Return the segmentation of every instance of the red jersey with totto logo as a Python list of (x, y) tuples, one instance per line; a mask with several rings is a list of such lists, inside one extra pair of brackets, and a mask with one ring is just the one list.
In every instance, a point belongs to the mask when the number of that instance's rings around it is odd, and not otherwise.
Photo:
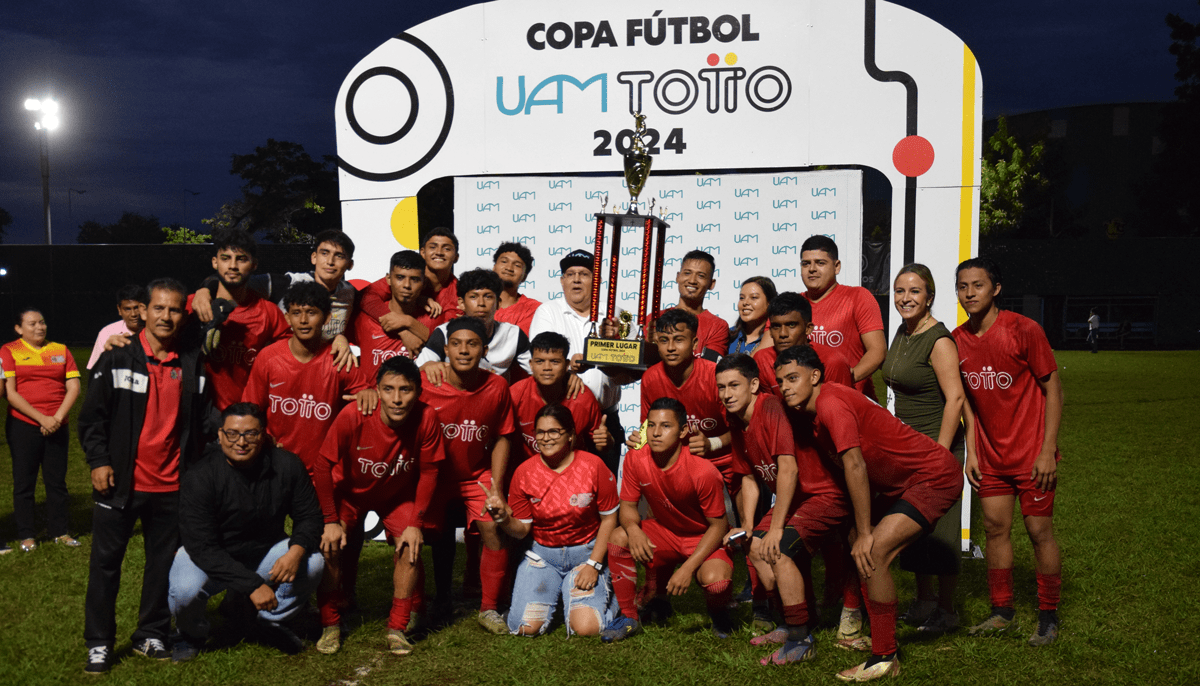
[[(58, 411), (66, 394), (65, 380), (81, 377), (73, 357), (64, 344), (48, 342), (38, 349), (20, 338), (0, 347), (0, 365), (3, 369), (3, 378), (16, 378), (16, 392), (42, 414), (52, 416)], [(28, 424), (40, 426), (35, 420), (18, 411), (9, 402), (9, 415)]]
[(1044, 442), (1046, 397), (1037, 381), (1057, 370), (1057, 363), (1042, 327), (1032, 320), (1010, 311), (1001, 310), (994, 323), (982, 337), (976, 336), (963, 325), (955, 329), (953, 335), (958, 347), (963, 385), (975, 415), (976, 452), (981, 472), (992, 475), (1029, 475)]
[[(744, 426), (738, 418), (729, 418), (732, 440), (732, 470), (740, 476), (751, 476), (769, 489), (771, 493), (776, 493), (778, 470), (776, 457), (780, 455), (795, 455), (796, 446), (787, 417), (780, 400), (771, 394), (761, 392), (754, 397), (754, 407), (750, 421)], [(799, 498), (793, 498), (792, 509), (799, 503)]]
[[(865, 288), (839, 284), (835, 284), (820, 301), (812, 302), (806, 292), (805, 297), (810, 299), (814, 328), (808, 339), (813, 343), (827, 346), (837, 351), (851, 368), (858, 364), (866, 350), (861, 339), (862, 334), (883, 330), (882, 317), (878, 304), (873, 295)], [(872, 398), (876, 398), (872, 379), (868, 376), (854, 386)], [(822, 355), (822, 362), (828, 363)]]
[(511, 483), (508, 501), (516, 519), (532, 524), (532, 533), (535, 542), (548, 547), (560, 547), (582, 545), (594, 540), (599, 530), (601, 516), (615, 512), (620, 505), (614, 476), (598, 456), (588, 452), (576, 450), (571, 464), (560, 474), (545, 465), (541, 458), (527, 460), (518, 466)]
[(455, 483), (476, 481), (491, 470), (491, 452), (489, 448), (499, 437), (515, 433), (516, 428), (508, 384), (498, 375), (480, 370), (485, 379), (481, 387), (470, 391), (457, 389), (446, 380), (438, 387), (423, 377), (421, 399), (434, 410), (441, 424), (449, 471), (444, 467), (442, 473)]
[[(534, 433), (536, 415), (546, 404), (533, 377), (528, 377), (510, 386), (510, 393), (514, 414), (520, 434), (520, 452), (526, 459), (538, 454)], [(561, 404), (569, 410), (575, 423), (576, 445), (589, 445), (592, 432), (603, 424), (603, 416), (594, 395), (586, 390), (573, 398), (565, 398)]]
[(345, 407), (336, 417), (320, 448), (317, 468), (327, 476), (316, 479), (318, 495), (327, 521), (336, 501), (350, 500), (361, 510), (372, 509), (383, 515), (408, 502), (414, 502), (417, 521), (412, 525), (421, 527), (436, 488), (437, 466), (444, 458), (441, 426), (434, 411), (418, 400), (403, 423), (394, 429), (386, 425), (381, 418), (382, 408), (365, 417), (352, 405)]
[[(715, 378), (716, 363), (709, 360), (696, 358), (693, 362), (693, 371), (680, 388), (676, 387), (667, 374), (663, 362), (652, 365), (644, 374), (641, 383), (641, 419), (644, 423), (648, 417), (650, 405), (659, 398), (668, 397), (679, 400), (684, 406), (688, 415), (688, 427), (691, 435), (695, 435), (697, 431), (707, 438), (722, 436), (729, 431), (723, 406), (718, 397)], [(727, 482), (732, 482), (731, 453), (729, 446), (706, 456), (721, 472)]]
[(541, 302), (521, 294), (513, 305), (498, 309), (495, 314), (495, 321), (510, 323), (516, 325), (528, 336), (531, 322), (537, 308)]
[[(206, 368), (212, 381), (214, 406), (221, 411), (240, 400), (252, 366), (258, 354), (270, 344), (283, 338), (290, 333), (290, 328), (276, 305), (260, 297), (252, 291), (248, 291), (246, 303), (236, 307), (220, 327), (220, 342), (217, 348), (206, 356)], [(193, 295), (188, 295), (187, 310), (191, 314)]]
[(853, 389), (838, 384), (820, 385), (820, 394), (816, 401), (815, 433), (818, 446), (839, 469), (843, 467), (839, 454), (856, 446), (861, 450), (872, 490), (887, 497), (899, 497), (911, 488), (923, 486), (933, 489), (948, 489), (955, 494), (962, 489), (962, 469), (949, 450), (903, 423), (884, 408)]
[(144, 330), (136, 336), (146, 355), (148, 375), (146, 411), (138, 441), (133, 477), (134, 491), (155, 493), (174, 492), (179, 489), (179, 462), (181, 451), (178, 432), (176, 428), (179, 407), (182, 399), (182, 369), (176, 352), (168, 352), (166, 359), (160, 360), (155, 357)]
[[(425, 300), (432, 297), (441, 307), (442, 311), (437, 318), (431, 319), (432, 323), (427, 325), (432, 329), (452, 319), (462, 315), (462, 311), (458, 309), (457, 278), (452, 276), (449, 282), (434, 294), (426, 283), (426, 287), (421, 296), (421, 309), (424, 314)], [(390, 286), (385, 278), (372, 283), (362, 290), (360, 300), (360, 309), (377, 320), (389, 312), (389, 302), (392, 296)]]
[[(825, 366), (823, 382), (837, 383), (853, 387), (853, 377), (849, 366), (839, 353), (825, 345), (810, 343), (810, 347), (817, 352), (820, 359)], [(777, 351), (772, 347), (767, 347), (756, 352), (753, 357), (759, 368), (760, 386), (763, 390), (781, 398), (782, 396), (774, 367), (778, 357)]]
[(346, 401), (341, 398), (374, 386), (366, 378), (360, 368), (337, 372), (328, 344), (307, 363), (299, 362), (291, 351), (288, 340), (282, 340), (268, 346), (258, 355), (240, 400), (258, 405), (267, 414), (266, 431), (278, 445), (300, 457), (311, 474), (326, 434)]
[[(360, 347), (360, 362), (359, 367), (370, 382), (374, 383), (380, 366), (388, 359), (399, 356), (415, 359), (419, 351), (410, 350), (399, 335), (389, 334), (383, 330), (377, 319), (364, 311), (357, 312), (347, 330), (348, 338)], [(423, 313), (417, 320), (429, 328), (431, 333), (437, 326), (436, 320)]]
[(654, 518), (669, 531), (679, 536), (701, 536), (708, 528), (707, 518), (723, 518), (726, 513), (724, 502), (724, 482), (721, 474), (711, 462), (693, 455), (684, 443), (676, 463), (664, 471), (654, 462), (649, 445), (626, 452), (621, 487), (621, 500), (637, 503), (644, 494), (654, 514)]

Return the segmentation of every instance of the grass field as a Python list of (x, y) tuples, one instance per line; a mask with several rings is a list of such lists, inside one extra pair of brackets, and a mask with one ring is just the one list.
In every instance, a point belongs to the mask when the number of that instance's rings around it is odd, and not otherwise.
[[(1200, 417), (1200, 352), (1107, 352), (1097, 355), (1068, 350), (1057, 355), (1067, 396), (1061, 444), (1060, 489), (1055, 520), (1064, 560), (1061, 640), (1050, 648), (1030, 649), (1024, 642), (1036, 621), (1033, 560), (1019, 522), (1015, 525), (1017, 615), (1022, 627), (1019, 639), (971, 639), (960, 633), (923, 641), (908, 627), (899, 630), (904, 682), (948, 684), (1055, 684), (1200, 683), (1200, 551), (1194, 538), (1200, 518)], [(105, 677), (85, 677), (82, 627), (91, 513), (88, 471), (74, 436), (69, 484), (72, 494), (72, 525), (85, 547), (72, 550), (45, 543), (31, 554), (16, 551), (0, 558), (0, 684), (277, 684), (291, 686), (338, 684), (490, 684), (738, 684), (757, 679), (795, 683), (834, 683), (833, 673), (857, 663), (861, 657), (831, 648), (831, 629), (819, 630), (816, 660), (787, 668), (761, 668), (756, 661), (766, 651), (748, 646), (748, 631), (724, 642), (711, 637), (697, 589), (675, 604), (678, 611), (668, 627), (649, 627), (645, 634), (613, 647), (594, 639), (568, 639), (560, 624), (549, 635), (533, 640), (485, 635), (463, 604), (456, 624), (425, 637), (412, 657), (396, 658), (381, 651), (390, 591), (390, 552), (377, 543), (365, 549), (360, 584), (361, 615), (351, 615), (352, 629), (340, 654), (325, 657), (311, 650), (292, 658), (247, 641), (215, 619), (213, 649), (187, 665), (151, 662), (130, 653), (129, 635), (134, 627), (142, 560), (140, 534), (131, 542), (118, 609), (118, 665)], [(968, 624), (983, 618), (989, 610), (983, 561), (966, 561), (960, 591), (960, 615)], [(11, 540), (11, 463), (6, 445), (0, 448), (0, 535)], [(912, 596), (912, 578), (897, 574), (902, 608)]]

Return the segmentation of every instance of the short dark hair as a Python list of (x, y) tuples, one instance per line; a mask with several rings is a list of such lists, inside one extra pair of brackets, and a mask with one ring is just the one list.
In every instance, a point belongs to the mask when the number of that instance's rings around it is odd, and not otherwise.
[(530, 343), (531, 352), (561, 352), (565, 358), (569, 356), (570, 350), (570, 342), (564, 335), (551, 331), (545, 331), (535, 336)]
[(346, 254), (347, 258), (352, 259), (355, 249), (355, 245), (352, 239), (344, 232), (336, 229), (327, 229), (318, 233), (313, 240), (313, 252), (316, 252), (320, 245), (327, 242), (336, 245)]
[(447, 343), (452, 334), (458, 331), (465, 329), (469, 330), (477, 334), (482, 342), (486, 344), (488, 339), (484, 322), (474, 317), (469, 317), (463, 316), (452, 320), (447, 325), (446, 335)]
[(224, 228), (215, 230), (212, 235), (212, 243), (215, 256), (223, 250), (231, 249), (243, 252), (256, 261), (256, 242), (249, 232), (239, 228)]
[(188, 294), (186, 287), (179, 280), (169, 277), (161, 277), (151, 281), (146, 287), (148, 297), (152, 295), (155, 290), (164, 290), (178, 294), (186, 302)]
[(812, 307), (810, 302), (801, 294), (794, 292), (784, 292), (779, 294), (770, 301), (768, 308), (768, 318), (785, 316), (793, 312), (798, 312), (806, 323), (812, 323)]
[(259, 405), (249, 402), (239, 402), (230, 405), (223, 410), (220, 415), (221, 423), (223, 425), (228, 417), (235, 416), (247, 416), (252, 417), (258, 420), (261, 426), (265, 428), (267, 424), (267, 418), (265, 413)]
[(664, 410), (673, 412), (676, 416), (677, 420), (683, 427), (687, 427), (687, 414), (685, 406), (677, 399), (670, 397), (662, 397), (653, 401), (648, 409), (647, 413), (658, 410)]
[(440, 236), (450, 239), (454, 246), (457, 252), (459, 249), (459, 241), (452, 229), (445, 227), (435, 227), (429, 231), (421, 242), (421, 246), (424, 247), (430, 239)]
[(988, 275), (994, 287), (1002, 284), (1002, 275), (1000, 266), (996, 261), (988, 257), (980, 256), (963, 261), (957, 267), (955, 273), (956, 286), (959, 274), (962, 270), (978, 268), (983, 269)]
[(744, 353), (732, 353), (721, 358), (717, 363), (715, 372), (718, 374), (732, 370), (738, 372), (748, 380), (758, 378), (759, 374), (759, 369), (757, 364), (753, 358), (749, 355)]
[(680, 308), (672, 308), (662, 313), (655, 321), (655, 332), (662, 333), (670, 333), (674, 332), (677, 326), (682, 324), (695, 335), (698, 333), (698, 319), (695, 315)]
[(405, 250), (394, 253), (391, 257), (389, 267), (389, 274), (396, 269), (414, 270), (418, 270), (424, 273), (426, 266), (425, 260), (418, 252), (410, 250)]
[(824, 251), (834, 260), (838, 260), (838, 248), (834, 240), (826, 235), (812, 235), (803, 242), (801, 248), (801, 253), (813, 250)]
[(402, 356), (394, 356), (384, 361), (377, 370), (376, 383), (380, 383), (385, 376), (390, 374), (399, 375), (413, 383), (419, 397), (422, 387), (421, 372), (413, 360)]
[(576, 434), (576, 428), (573, 416), (569, 409), (560, 404), (547, 404), (538, 411), (535, 416), (535, 430), (537, 420), (544, 417), (549, 417), (555, 420), (566, 430), (572, 434)]
[(821, 380), (824, 380), (825, 366), (816, 351), (809, 346), (793, 346), (779, 353), (773, 368), (778, 369), (786, 364), (793, 363), (805, 368), (821, 371)]
[(499, 298), (503, 290), (503, 284), (500, 278), (494, 271), (477, 268), (466, 272), (458, 276), (457, 283), (457, 296), (464, 299), (466, 294), (474, 290), (490, 290)]
[(316, 307), (326, 315), (329, 315), (332, 309), (332, 298), (325, 287), (315, 282), (309, 281), (293, 285), (286, 291), (282, 301), (285, 311), (294, 306), (309, 306)]
[(40, 308), (29, 306), (19, 308), (16, 312), (14, 320), (14, 326), (22, 326), (24, 315), (30, 312), (34, 312), (39, 314), (43, 314)]
[(149, 303), (149, 294), (145, 287), (135, 284), (127, 284), (117, 291), (117, 304), (119, 305), (125, 301), (130, 300), (138, 302), (144, 305)]
[(711, 254), (702, 250), (692, 250), (685, 254), (680, 264), (682, 264), (692, 260), (707, 262), (714, 271), (715, 269), (715, 260)]
[(524, 244), (516, 242), (504, 242), (497, 247), (493, 254), (493, 264), (497, 261), (500, 255), (510, 252), (514, 253), (524, 262), (527, 274), (534, 264), (534, 259), (531, 252)]

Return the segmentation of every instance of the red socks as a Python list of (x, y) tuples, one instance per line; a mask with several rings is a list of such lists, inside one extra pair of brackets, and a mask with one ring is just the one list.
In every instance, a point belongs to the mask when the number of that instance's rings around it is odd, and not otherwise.
[(782, 609), (782, 613), (785, 624), (792, 626), (808, 625), (809, 621), (809, 612), (807, 603), (800, 603), (793, 605), (784, 605)]
[(482, 597), (480, 611), (497, 610), (498, 602), (504, 583), (508, 560), (508, 551), (504, 548), (494, 551), (484, 546), (481, 552), (480, 567), (480, 574)]
[(731, 580), (726, 579), (702, 586), (705, 592), (706, 606), (710, 613), (715, 612), (719, 612), (727, 610), (732, 597)]
[[(1012, 568), (994, 569), (988, 568), (987, 576), (992, 607), (1009, 608), (1014, 608), (1013, 578)], [(1057, 604), (1058, 587), (1056, 583), (1054, 597)], [(1041, 575), (1039, 575), (1039, 596), (1041, 596)]]
[[(1056, 610), (1060, 600), (1061, 578), (1061, 574), (1045, 574), (1037, 573), (1037, 590), (1039, 605), (1039, 610)], [(1010, 598), (1011, 596), (1011, 575), (1010, 577)], [(989, 571), (989, 583), (990, 581), (990, 570)]]
[(873, 601), (868, 598), (866, 602), (871, 621), (872, 655), (877, 656), (886, 656), (896, 653), (895, 631), (897, 612), (897, 601), (885, 603)]
[(328, 591), (317, 590), (317, 600), (320, 616), (320, 620), (322, 627), (337, 626), (340, 622), (340, 611), (338, 607), (342, 600), (343, 596), (340, 590)]
[(752, 600), (754, 605), (759, 605), (766, 602), (769, 594), (761, 582), (756, 569), (754, 565), (747, 560), (747, 569), (752, 591)]
[(610, 567), (613, 590), (622, 614), (629, 619), (638, 619), (636, 599), (637, 572), (635, 563), (628, 549), (608, 544), (608, 563)]
[(405, 598), (397, 598), (393, 597), (391, 610), (389, 615), (388, 628), (402, 631), (406, 630), (408, 626), (413, 603), (412, 596)]

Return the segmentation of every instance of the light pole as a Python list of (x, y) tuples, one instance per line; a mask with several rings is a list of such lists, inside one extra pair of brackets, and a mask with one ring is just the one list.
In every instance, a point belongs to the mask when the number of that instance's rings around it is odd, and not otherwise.
[(80, 190), (69, 188), (68, 191), (68, 202), (69, 220), (73, 220), (73, 217), (71, 207), (71, 194), (85, 194), (88, 190)]
[[(183, 212), (184, 216), (182, 225), (186, 225), (189, 221), (187, 211), (187, 197), (185, 194), (183, 197)], [(202, 193), (193, 191), (185, 188), (182, 192), (189, 194), (194, 197)]]
[(26, 110), (39, 112), (41, 116), (34, 124), (35, 128), (39, 133), (40, 164), (43, 188), (44, 224), (47, 245), (52, 245), (50, 212), (48, 132), (57, 128), (60, 123), (58, 116), (59, 106), (57, 102), (50, 98), (40, 100), (29, 98), (24, 103)]

